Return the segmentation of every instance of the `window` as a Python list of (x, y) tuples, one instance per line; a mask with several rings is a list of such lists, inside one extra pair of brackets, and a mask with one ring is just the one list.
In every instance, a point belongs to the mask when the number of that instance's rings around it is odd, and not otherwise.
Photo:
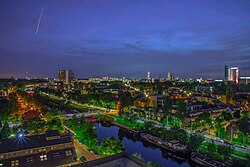
[(53, 157), (55, 158), (60, 157), (60, 156), (59, 152), (55, 152), (54, 154), (53, 152)]
[(11, 167), (15, 166), (19, 166), (19, 160), (15, 160), (11, 161)]
[(39, 149), (39, 152), (45, 152), (46, 150), (46, 148), (43, 148)]
[(13, 157), (17, 155), (17, 153), (12, 153), (11, 156)]
[(41, 155), (40, 158), (41, 161), (46, 161), (47, 159), (47, 155)]
[(33, 157), (29, 157), (27, 158), (26, 159), (26, 163), (29, 164), (34, 162), (34, 158)]
[(68, 151), (65, 151), (66, 156), (71, 156), (72, 154), (71, 150), (66, 150)]

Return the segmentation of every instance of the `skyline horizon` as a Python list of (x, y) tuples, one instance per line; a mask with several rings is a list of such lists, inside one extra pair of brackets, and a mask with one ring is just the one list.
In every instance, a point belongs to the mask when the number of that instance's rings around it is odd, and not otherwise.
[(250, 12), (248, 8), (250, 1), (246, 0), (239, 0), (219, 1), (214, 0), (201, 2), (197, 0), (191, 0), (187, 2), (168, 1), (164, 0), (150, 1), (122, 1), (112, 0), (105, 2), (96, 0), (86, 1), (77, 0), (73, 2), (69, 1), (29, 0), (23, 2), (16, 0), (11, 1), (3, 0), (0, 3), (0, 78), (14, 75), (20, 77), (25, 77), (27, 71), (30, 76), (45, 77), (55, 77), (56, 73), (52, 72), (62, 68), (69, 69), (73, 67), (80, 77), (103, 76), (103, 75), (133, 77), (143, 77), (147, 71), (151, 71), (153, 76), (165, 75), (168, 71), (181, 78), (191, 77), (196, 78), (200, 77), (207, 78), (223, 78), (224, 65), (237, 66), (241, 68), (241, 75), (246, 76), (250, 74)]
[[(78, 79), (93, 78), (100, 78), (104, 77), (115, 78), (121, 78), (123, 77), (131, 79), (135, 78), (142, 79), (147, 78), (147, 73), (150, 72), (151, 79), (152, 78), (157, 79), (160, 77), (164, 79), (167, 78), (168, 73), (170, 73), (174, 78), (185, 79), (201, 79), (199, 78), (205, 79), (222, 80), (226, 79), (225, 78), (225, 74), (223, 78), (221, 75), (220, 79), (218, 76), (217, 78), (211, 77), (201, 77), (203, 76), (195, 77), (188, 77), (190, 76), (184, 77), (180, 77), (174, 73), (168, 72), (167, 71), (165, 75), (159, 74), (155, 74), (154, 72), (150, 71), (146, 71), (144, 76), (137, 76), (133, 77), (117, 75), (101, 75), (101, 74), (98, 76), (78, 76), (74, 78)], [(58, 71), (61, 70), (72, 70), (74, 71), (74, 75), (77, 74), (75, 70), (73, 68), (67, 69), (65, 69), (61, 68), (57, 70), (57, 75), (51, 76), (34, 76), (36, 75), (30, 76), (26, 71), (26, 76), (18, 76), (12, 75), (5, 77), (0, 77), (2, 79), (8, 79), (12, 77), (14, 78), (21, 79), (31, 78), (32, 79), (36, 78), (37, 79), (50, 78), (57, 79), (58, 77)], [(242, 77), (250, 77), (250, 76), (246, 75), (241, 75), (240, 68), (241, 67), (235, 66), (229, 66), (229, 68), (235, 68), (235, 67), (239, 68), (239, 78)], [(223, 72), (220, 73), (223, 75)]]

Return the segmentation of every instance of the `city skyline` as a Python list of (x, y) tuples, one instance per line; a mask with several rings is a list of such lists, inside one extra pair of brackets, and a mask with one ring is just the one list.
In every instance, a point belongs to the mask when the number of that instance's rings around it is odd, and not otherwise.
[(130, 1), (125, 2), (113, 1), (108, 2), (92, 1), (76, 1), (72, 3), (68, 1), (28, 1), (24, 2), (16, 1), (9, 2), (4, 0), (0, 2), (0, 20), (1, 24), (0, 31), (0, 78), (8, 78), (12, 76), (20, 78), (28, 77), (52, 77), (57, 78), (57, 69), (75, 69), (77, 78), (106, 76), (135, 77), (144, 78), (149, 70), (155, 79), (159, 75), (166, 78), (168, 71), (181, 78), (224, 78), (224, 65), (240, 67), (240, 76), (247, 76), (250, 72), (250, 63), (249, 48), (250, 40), (249, 1), (211, 1), (207, 2), (191, 1), (182, 3), (167, 1), (138, 1), (134, 2)]

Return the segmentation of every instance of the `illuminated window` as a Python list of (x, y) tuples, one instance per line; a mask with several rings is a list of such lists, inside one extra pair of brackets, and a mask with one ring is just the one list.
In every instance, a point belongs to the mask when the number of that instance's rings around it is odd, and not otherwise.
[(11, 167), (15, 166), (19, 166), (19, 160), (15, 160), (11, 161)]
[(46, 151), (46, 148), (43, 148), (39, 149), (39, 152), (43, 152)]
[(40, 158), (41, 161), (46, 161), (47, 159), (47, 155), (41, 155)]
[(66, 156), (71, 156), (72, 154), (71, 150), (66, 150), (68, 151), (65, 151)]

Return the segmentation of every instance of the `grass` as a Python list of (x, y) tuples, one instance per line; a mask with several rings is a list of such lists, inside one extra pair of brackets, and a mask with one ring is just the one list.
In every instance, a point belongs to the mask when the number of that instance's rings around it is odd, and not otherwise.
[(143, 123), (139, 123), (137, 122), (133, 123), (127, 120), (122, 117), (114, 115), (111, 115), (116, 118), (116, 122), (127, 126), (130, 127), (135, 127), (140, 126), (138, 127), (142, 127), (145, 125)]
[(78, 104), (70, 102), (69, 102), (66, 104), (70, 107), (75, 108), (80, 111), (83, 112), (88, 112), (89, 110), (88, 111), (89, 108), (85, 106)]
[(234, 150), (232, 154), (242, 158), (248, 158), (249, 156), (249, 154), (243, 152), (237, 151), (239, 150)]
[[(237, 156), (245, 159), (249, 157), (249, 154), (236, 150), (234, 150), (232, 154), (232, 155), (236, 155)], [(209, 143), (207, 142), (203, 142), (200, 149), (201, 149), (202, 152), (210, 154), (209, 153), (207, 147)]]

